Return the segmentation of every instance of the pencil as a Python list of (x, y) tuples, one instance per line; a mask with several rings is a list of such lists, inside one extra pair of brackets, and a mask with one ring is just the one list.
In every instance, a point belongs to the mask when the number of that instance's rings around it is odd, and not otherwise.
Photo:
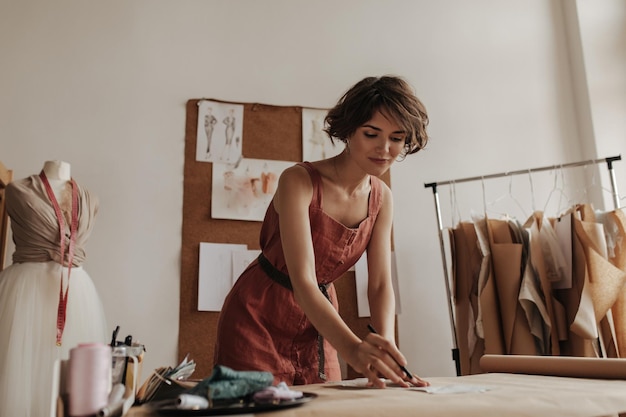
[[(394, 357), (394, 360), (396, 363), (401, 369), (408, 377), (409, 379), (413, 379), (413, 376), (406, 367), (397, 362)], [(378, 333), (375, 329), (371, 324), (366, 325), (371, 333), (378, 334)]]

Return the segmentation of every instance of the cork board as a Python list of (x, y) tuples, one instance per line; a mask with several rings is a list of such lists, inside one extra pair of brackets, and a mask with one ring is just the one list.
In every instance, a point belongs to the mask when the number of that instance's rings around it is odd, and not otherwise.
[[(198, 116), (198, 102), (202, 99), (190, 99), (186, 106), (185, 151), (181, 259), (180, 308), (178, 351), (178, 361), (187, 355), (196, 362), (195, 378), (202, 378), (209, 375), (213, 367), (214, 346), (219, 312), (198, 311), (198, 292), (199, 250), (201, 242), (246, 244), (251, 249), (259, 249), (259, 235), (262, 222), (218, 219), (211, 218), (212, 163), (196, 161), (196, 143)], [(277, 106), (255, 103), (237, 103), (211, 99), (211, 100), (243, 105), (243, 126), (242, 151), (244, 158), (249, 158), (298, 162), (302, 160), (302, 106)], [(335, 282), (342, 317), (359, 337), (364, 337), (367, 331), (368, 318), (358, 318), (354, 272), (348, 272)], [(389, 172), (382, 179), (389, 185)], [(348, 368), (348, 377), (356, 374)]]

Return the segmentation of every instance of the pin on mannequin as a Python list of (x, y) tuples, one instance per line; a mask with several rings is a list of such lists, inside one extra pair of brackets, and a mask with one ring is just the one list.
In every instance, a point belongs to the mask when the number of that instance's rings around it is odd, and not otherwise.
[(71, 170), (70, 163), (58, 160), (49, 160), (44, 163), (43, 170), (57, 200), (57, 201), (61, 201), (61, 197), (62, 193), (65, 188), (67, 183), (71, 178), (70, 172)]

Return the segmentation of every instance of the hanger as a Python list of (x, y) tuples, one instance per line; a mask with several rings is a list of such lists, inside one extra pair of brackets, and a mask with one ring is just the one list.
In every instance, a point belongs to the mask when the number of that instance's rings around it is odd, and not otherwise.
[(483, 201), (483, 213), (485, 218), (487, 218), (487, 207), (486, 194), (485, 185), (484, 176), (481, 176), (482, 197)]
[(535, 195), (533, 181), (531, 171), (529, 168), (527, 172), (528, 176), (531, 194), (531, 203), (532, 213), (536, 212)]
[[(490, 203), (492, 206), (506, 199), (513, 201), (517, 207), (521, 211), (521, 215), (528, 218), (526, 210), (520, 202), (515, 196), (515, 194), (513, 191), (513, 175), (507, 172), (502, 175), (508, 177), (509, 181), (508, 186), (508, 191)], [(499, 211), (501, 212), (496, 212), (502, 217), (508, 219), (516, 216), (511, 216), (511, 214), (507, 212), (503, 212)]]
[[(570, 199), (566, 195), (564, 191), (564, 184), (565, 184), (563, 172), (563, 167), (561, 164), (558, 169), (553, 170), (554, 176), (553, 186), (547, 198), (543, 208), (543, 212), (545, 213), (552, 198), (555, 193), (558, 193), (559, 198), (557, 203), (556, 212), (556, 216), (557, 218), (561, 216), (563, 208), (562, 202), (564, 197), (569, 205)], [(560, 176), (561, 181), (561, 185), (558, 187), (558, 180)]]
[(508, 188), (509, 197), (517, 206), (521, 211), (524, 217), (527, 218), (528, 216), (525, 209), (524, 208), (517, 198), (515, 197), (512, 189), (513, 185), (513, 178), (511, 175), (509, 178), (509, 190)]
[(454, 197), (455, 193), (454, 186), (454, 182), (453, 180), (448, 188), (449, 194), (449, 198), (451, 223), (451, 227), (454, 227), (456, 223), (455, 222), (455, 206), (456, 202)]
[(456, 185), (455, 181), (451, 181), (449, 189), (450, 197), (451, 221), (452, 227), (455, 227), (462, 220), (458, 205), (458, 202), (456, 192)]

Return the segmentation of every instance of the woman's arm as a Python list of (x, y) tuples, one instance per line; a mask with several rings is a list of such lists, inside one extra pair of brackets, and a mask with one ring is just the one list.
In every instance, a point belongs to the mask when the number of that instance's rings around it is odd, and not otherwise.
[(377, 218), (367, 250), (368, 270), (368, 298), (372, 323), (381, 335), (391, 341), (395, 341), (395, 297), (393, 291), (391, 275), (391, 238), (393, 207), (391, 190), (384, 184), (382, 196), (382, 205)]
[[(391, 273), (391, 233), (393, 221), (393, 206), (392, 193), (388, 186), (384, 185), (383, 190), (382, 206), (378, 215), (367, 250), (368, 272), (368, 297), (371, 320), (374, 328), (379, 329), (379, 334), (368, 336), (368, 342), (377, 345), (382, 352), (387, 354), (383, 356), (386, 366), (396, 372), (403, 373), (398, 365), (407, 366), (406, 359), (397, 347), (395, 340), (395, 301)], [(430, 384), (414, 375), (411, 383), (423, 386)]]

